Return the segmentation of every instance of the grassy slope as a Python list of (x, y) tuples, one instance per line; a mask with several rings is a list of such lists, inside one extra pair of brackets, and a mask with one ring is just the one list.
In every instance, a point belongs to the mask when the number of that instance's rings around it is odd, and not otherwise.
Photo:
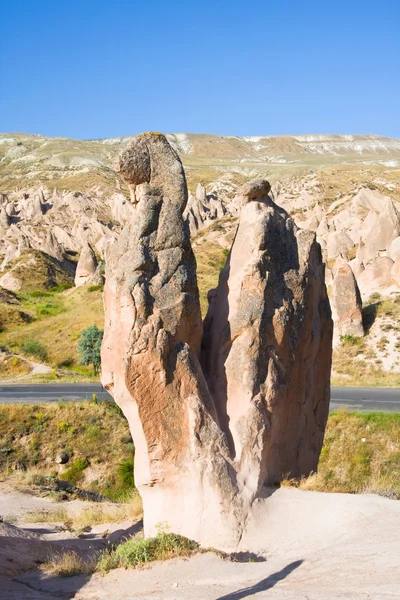
[[(118, 497), (126, 493), (133, 485), (132, 468), (133, 446), (127, 423), (117, 407), (112, 403), (68, 403), (60, 402), (56, 404), (36, 405), (9, 405), (0, 407), (0, 472), (11, 473), (16, 469), (25, 471), (33, 469), (37, 474), (54, 475), (90, 490), (112, 497)], [(54, 459), (63, 451), (69, 454), (70, 459), (66, 465), (58, 465)]]
[[(340, 386), (395, 387), (400, 387), (400, 374), (399, 370), (384, 371), (380, 365), (382, 361), (377, 354), (378, 348), (369, 342), (368, 334), (375, 320), (386, 318), (386, 331), (391, 331), (397, 336), (396, 351), (400, 348), (400, 297), (394, 300), (380, 299), (378, 294), (376, 300), (373, 295), (370, 302), (363, 307), (363, 322), (366, 333), (365, 338), (356, 338), (349, 336), (344, 337), (341, 344), (333, 352), (333, 371), (332, 384)], [(384, 335), (377, 345), (385, 341)]]
[[(68, 365), (74, 370), (79, 369), (78, 365), (79, 359), (77, 351), (77, 344), (81, 331), (87, 327), (94, 324), (103, 329), (104, 322), (102, 296), (101, 290), (89, 291), (91, 287), (83, 286), (83, 287), (62, 292), (38, 291), (21, 295), (21, 305), (16, 308), (31, 316), (32, 322), (17, 326), (12, 326), (0, 333), (0, 346), (3, 346), (17, 354), (25, 355), (34, 360), (40, 361), (40, 357), (28, 355), (24, 351), (24, 343), (32, 341), (39, 342), (46, 351), (48, 358), (46, 362), (55, 367)], [(91, 374), (90, 369), (82, 369), (87, 376)]]
[[(126, 492), (133, 483), (129, 478), (132, 467), (133, 446), (126, 420), (115, 406), (104, 403), (64, 403), (41, 405), (20, 405), (4, 406), (0, 408), (0, 470), (3, 474), (12, 473), (16, 468), (32, 470), (41, 474), (57, 474), (59, 478), (66, 478), (82, 487), (116, 497)], [(365, 491), (374, 491), (400, 498), (400, 415), (380, 413), (350, 413), (339, 411), (331, 414), (328, 421), (318, 474), (300, 482), (300, 487), (324, 491), (357, 493)], [(53, 461), (61, 451), (67, 451), (70, 455), (69, 463), (63, 467)]]
[[(101, 290), (88, 291), (92, 288), (85, 286), (64, 291), (45, 289), (42, 280), (30, 284), (29, 291), (18, 294), (19, 304), (8, 304), (0, 301), (0, 310), (2, 326), (0, 330), (0, 345), (15, 353), (40, 362), (44, 362), (55, 368), (64, 368), (68, 366), (73, 372), (80, 371), (82, 376), (91, 377), (91, 369), (79, 367), (79, 357), (77, 351), (78, 340), (82, 330), (95, 323), (101, 329), (104, 325), (104, 316)], [(205, 234), (201, 234), (201, 244), (196, 246), (195, 251), (198, 268), (198, 277), (202, 311), (204, 316), (207, 309), (207, 291), (217, 285), (219, 273), (225, 263), (228, 251), (220, 246), (217, 242), (202, 240)], [(26, 342), (38, 341), (47, 355), (47, 359), (27, 353), (24, 347)], [(8, 370), (0, 369), (0, 377), (12, 376), (16, 377), (22, 374), (19, 364), (13, 371), (11, 363)], [(217, 223), (208, 228), (207, 232), (216, 231), (222, 235), (229, 231), (229, 225), (221, 225)], [(58, 377), (71, 379), (71, 375), (58, 373)]]
[(302, 488), (330, 492), (348, 492), (352, 493), (371, 492), (379, 493), (400, 499), (400, 415), (396, 413), (348, 413), (344, 411), (337, 411), (330, 415), (326, 431), (324, 444), (320, 460), (318, 474), (301, 483)]

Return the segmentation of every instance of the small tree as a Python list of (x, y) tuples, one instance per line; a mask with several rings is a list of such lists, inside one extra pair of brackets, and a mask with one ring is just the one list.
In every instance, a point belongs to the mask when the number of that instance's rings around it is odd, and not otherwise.
[(82, 331), (77, 348), (81, 358), (81, 364), (88, 365), (92, 363), (95, 375), (99, 373), (101, 363), (100, 350), (103, 337), (103, 330), (98, 329), (97, 325), (93, 325)]

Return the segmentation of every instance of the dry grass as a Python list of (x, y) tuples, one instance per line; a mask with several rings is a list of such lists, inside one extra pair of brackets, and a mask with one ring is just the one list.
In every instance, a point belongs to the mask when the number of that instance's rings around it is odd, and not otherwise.
[(344, 411), (338, 411), (331, 414), (328, 420), (324, 443), (317, 473), (301, 480), (286, 480), (281, 485), (294, 485), (302, 489), (326, 492), (369, 493), (377, 493), (390, 497), (400, 499), (400, 415), (396, 413), (351, 413)]
[(46, 573), (62, 577), (70, 577), (85, 574), (92, 574), (96, 569), (98, 558), (96, 554), (88, 555), (87, 554), (83, 555), (71, 550), (67, 551), (60, 551), (59, 553), (55, 553), (47, 562), (41, 565), (41, 569)]
[(64, 522), (68, 520), (68, 511), (63, 507), (58, 507), (51, 510), (45, 510), (31, 511), (27, 512), (23, 520), (27, 523), (57, 523)]
[[(132, 458), (134, 450), (127, 422), (115, 404), (104, 402), (67, 403), (61, 402), (53, 404), (31, 405), (6, 405), (0, 407), (0, 472), (6, 475), (21, 471), (27, 473), (32, 472), (38, 475), (53, 475), (114, 499), (124, 498), (134, 487)], [(56, 464), (55, 457), (62, 452), (67, 452), (70, 460), (64, 465)]]
[(125, 499), (124, 503), (105, 503), (107, 502), (96, 503), (86, 502), (80, 511), (69, 511), (67, 506), (58, 506), (54, 509), (30, 511), (24, 515), (23, 520), (26, 523), (44, 523), (48, 524), (63, 523), (67, 525), (69, 530), (79, 532), (96, 525), (116, 523), (121, 523), (125, 521), (131, 521), (136, 522), (143, 517), (143, 508), (141, 498), (137, 490), (133, 490)]
[(332, 385), (339, 386), (393, 387), (400, 387), (400, 370), (385, 370), (380, 366), (389, 340), (384, 336), (377, 340), (371, 337), (371, 329), (378, 318), (383, 331), (398, 331), (398, 324), (400, 317), (400, 298), (392, 300), (386, 299), (381, 299), (379, 295), (374, 295), (363, 309), (363, 324), (367, 335), (362, 338), (347, 336), (341, 339), (341, 344), (333, 351), (332, 380)]
[(117, 523), (129, 520), (136, 521), (143, 517), (143, 510), (141, 498), (137, 491), (134, 491), (125, 504), (118, 504), (96, 503), (84, 508), (81, 512), (76, 515), (72, 516), (72, 523), (74, 528), (83, 528), (95, 525), (109, 523)]
[[(65, 368), (65, 364), (76, 371), (79, 359), (77, 351), (78, 340), (82, 330), (94, 324), (102, 328), (104, 324), (104, 317), (101, 290), (89, 292), (86, 287), (53, 294), (33, 297), (29, 294), (22, 300), (22, 305), (32, 317), (33, 321), (0, 333), (0, 346), (4, 346), (16, 353), (24, 355), (24, 343), (31, 340), (38, 342), (45, 348), (48, 356), (48, 363), (56, 367)], [(91, 369), (85, 369), (85, 376), (90, 377)]]
[(207, 294), (209, 290), (215, 288), (218, 284), (219, 275), (226, 261), (228, 255), (228, 251), (215, 242), (205, 241), (194, 248), (197, 264), (197, 274), (200, 297), (200, 302), (203, 319), (208, 308)]
[(25, 361), (17, 357), (10, 355), (6, 355), (3, 360), (0, 360), (0, 379), (9, 379), (22, 376), (30, 373), (31, 369), (30, 365)]

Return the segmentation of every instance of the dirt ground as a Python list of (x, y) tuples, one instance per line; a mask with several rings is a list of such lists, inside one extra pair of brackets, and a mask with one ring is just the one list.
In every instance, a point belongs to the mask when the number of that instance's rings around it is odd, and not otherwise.
[[(98, 574), (64, 578), (48, 576), (35, 569), (0, 579), (1, 600), (49, 600), (53, 599), (100, 600), (237, 600), (244, 598), (283, 600), (400, 600), (400, 502), (370, 495), (325, 494), (282, 487), (269, 497), (257, 503), (247, 525), (247, 531), (238, 550), (243, 552), (242, 562), (229, 561), (209, 552), (196, 555), (189, 559), (176, 559), (135, 570), (116, 569), (105, 575)], [(23, 511), (56, 506), (48, 500), (30, 497), (0, 486), (0, 514), (5, 514), (5, 509), (23, 524)], [(30, 539), (14, 539), (14, 549), (20, 547), (21, 554), (29, 552)], [(43, 531), (39, 533), (42, 545), (62, 542), (57, 535), (48, 536)], [(90, 538), (80, 541), (83, 547), (101, 537), (101, 528)], [(36, 536), (31, 527), (22, 526), (25, 536)], [(0, 551), (12, 539), (0, 537)], [(261, 556), (246, 555), (247, 550)], [(79, 506), (71, 504), (71, 510), (77, 510)], [(114, 528), (122, 527), (114, 523)]]

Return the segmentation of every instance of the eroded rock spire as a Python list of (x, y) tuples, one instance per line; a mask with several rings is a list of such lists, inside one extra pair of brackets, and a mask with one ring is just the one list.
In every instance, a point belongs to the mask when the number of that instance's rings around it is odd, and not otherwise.
[(332, 326), (320, 250), (313, 233), (298, 230), (288, 215), (268, 198), (269, 182), (254, 182), (241, 190), (243, 208), (236, 237), (217, 290), (210, 292), (210, 305), (203, 332), (195, 265), (188, 228), (182, 216), (187, 200), (187, 188), (182, 163), (163, 135), (146, 133), (134, 139), (121, 154), (115, 166), (130, 186), (134, 210), (119, 239), (110, 245), (106, 258), (105, 332), (102, 350), (102, 382), (128, 418), (135, 445), (135, 479), (143, 500), (145, 533), (154, 534), (158, 522), (167, 522), (174, 531), (208, 545), (232, 551), (238, 544), (255, 498), (262, 494), (262, 487), (285, 476), (305, 475), (316, 469), (328, 411)]

